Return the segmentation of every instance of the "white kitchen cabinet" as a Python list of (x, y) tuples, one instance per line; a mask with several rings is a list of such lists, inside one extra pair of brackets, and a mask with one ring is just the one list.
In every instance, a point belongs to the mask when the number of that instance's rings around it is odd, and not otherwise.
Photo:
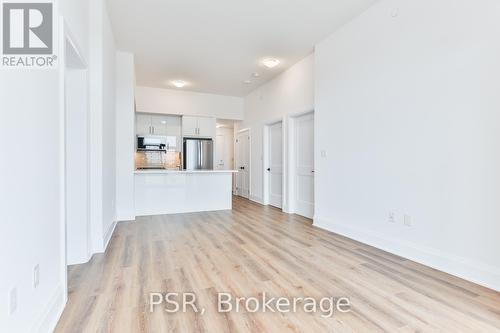
[(183, 136), (188, 137), (195, 137), (214, 138), (216, 133), (216, 119), (211, 117), (203, 117), (187, 116), (183, 116), (182, 121), (182, 132)]
[(139, 135), (150, 135), (151, 133), (151, 116), (146, 114), (137, 114), (136, 117), (136, 134)]
[(166, 136), (167, 132), (168, 116), (156, 115), (152, 115), (151, 118), (152, 133), (153, 135), (157, 135)]
[(216, 119), (211, 117), (199, 117), (198, 120), (198, 135), (201, 137), (214, 138), (216, 135)]
[(168, 133), (168, 128), (169, 116), (165, 115), (159, 115), (139, 114), (139, 112), (136, 116), (136, 135), (153, 135), (166, 136)]
[(194, 137), (198, 136), (198, 117), (188, 116), (183, 116), (182, 119), (182, 132), (183, 136), (190, 137)]

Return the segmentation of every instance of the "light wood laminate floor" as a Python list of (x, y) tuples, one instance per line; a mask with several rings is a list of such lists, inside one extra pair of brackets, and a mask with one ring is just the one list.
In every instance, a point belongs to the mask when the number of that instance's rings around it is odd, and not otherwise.
[[(94, 256), (89, 263), (70, 267), (69, 272), (69, 301), (57, 327), (57, 332), (280, 332), (500, 332), (500, 294), (482, 287), (340, 236), (312, 227), (311, 221), (295, 215), (287, 215), (276, 209), (263, 206), (235, 197), (233, 211), (198, 213), (138, 218), (136, 222), (125, 222), (118, 225), (106, 253)], [(331, 319), (301, 311), (294, 313), (216, 313), (215, 301), (217, 292), (229, 292), (236, 296), (256, 296), (264, 292), (270, 295), (288, 297), (309, 296), (317, 298), (328, 296), (349, 296), (353, 307), (351, 313), (335, 313)], [(151, 314), (148, 303), (150, 292), (168, 292), (193, 291), (197, 296), (197, 306), (207, 308), (204, 314), (191, 312), (170, 314), (158, 307)]]

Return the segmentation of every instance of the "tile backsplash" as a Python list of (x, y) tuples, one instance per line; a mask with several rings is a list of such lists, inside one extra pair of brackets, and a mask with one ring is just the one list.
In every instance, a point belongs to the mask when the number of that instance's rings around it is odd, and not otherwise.
[(136, 169), (155, 168), (159, 168), (172, 169), (179, 170), (181, 166), (181, 152), (171, 151), (164, 152), (156, 151), (141, 151), (135, 153), (135, 165)]

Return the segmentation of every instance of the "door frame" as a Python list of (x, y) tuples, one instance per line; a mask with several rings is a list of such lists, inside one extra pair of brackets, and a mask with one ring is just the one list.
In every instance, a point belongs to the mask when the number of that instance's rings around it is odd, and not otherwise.
[[(288, 117), (288, 122), (287, 126), (288, 136), (287, 149), (288, 154), (287, 159), (288, 170), (286, 180), (288, 189), (287, 194), (287, 201), (288, 203), (287, 208), (287, 212), (292, 214), (296, 213), (295, 201), (296, 191), (295, 181), (296, 175), (297, 166), (296, 159), (296, 155), (297, 145), (295, 137), (296, 131), (296, 119), (306, 115), (315, 114), (315, 110), (308, 110), (310, 111), (301, 112), (293, 114)], [(316, 141), (314, 141), (314, 157), (316, 154)], [(314, 132), (316, 125), (316, 118), (314, 118)], [(315, 183), (313, 188), (316, 188)]]
[[(252, 189), (251, 182), (252, 178), (251, 173), (252, 168), (251, 155), (252, 157), (251, 150), (252, 152), (251, 143), (252, 142), (251, 129), (249, 128), (245, 128), (237, 131), (235, 136), (234, 137), (234, 155), (235, 161), (234, 166), (236, 169), (240, 158), (240, 154), (237, 148), (237, 144), (236, 140), (238, 140), (239, 135), (246, 132), (249, 138), (248, 143), (248, 153), (247, 151), (248, 159), (248, 198), (251, 199), (253, 198), (252, 193)], [(236, 193), (236, 195), (241, 196), (239, 195), (239, 191), (237, 188)], [(235, 176), (238, 177), (238, 175)]]
[(287, 116), (264, 124), (263, 135), (263, 153), (262, 160), (263, 158), (262, 168), (263, 178), (262, 176), (263, 184), (263, 196), (262, 200), (264, 205), (270, 205), (270, 200), (269, 196), (270, 184), (269, 180), (270, 176), (267, 170), (270, 163), (270, 151), (269, 147), (270, 143), (270, 128), (274, 125), (281, 123), (282, 125), (282, 206), (281, 210), (288, 213), (287, 202), (287, 170), (287, 151), (286, 147), (288, 146), (287, 141)]
[[(77, 64), (70, 68), (81, 70), (86, 72), (86, 83), (88, 88), (89, 83), (88, 74), (88, 62), (77, 43), (66, 22), (63, 17), (59, 17), (58, 23), (58, 38), (60, 54), (59, 55), (59, 88), (59, 142), (60, 156), (59, 161), (60, 171), (60, 179), (59, 183), (60, 195), (59, 201), (60, 205), (59, 217), (60, 221), (60, 249), (62, 257), (60, 269), (60, 275), (63, 282), (63, 302), (65, 305), (68, 299), (67, 254), (67, 199), (66, 201), (67, 192), (66, 147), (67, 149), (66, 138), (67, 127), (66, 124), (66, 115), (67, 111), (66, 104), (66, 75), (68, 55), (66, 53), (66, 46), (71, 47), (75, 56), (72, 60), (75, 60)], [(87, 235), (88, 239), (91, 237), (90, 230), (90, 225), (88, 225)], [(88, 116), (90, 116), (90, 105), (87, 103), (87, 108)], [(89, 163), (87, 166), (87, 172), (91, 172)], [(87, 88), (87, 102), (88, 102), (89, 90)], [(88, 216), (90, 216), (90, 207), (88, 207)], [(90, 247), (88, 250), (89, 254), (93, 251)], [(90, 123), (86, 131), (90, 130)], [(86, 160), (90, 162), (90, 155)], [(90, 173), (88, 180), (90, 187)], [(88, 193), (90, 204), (90, 190)]]

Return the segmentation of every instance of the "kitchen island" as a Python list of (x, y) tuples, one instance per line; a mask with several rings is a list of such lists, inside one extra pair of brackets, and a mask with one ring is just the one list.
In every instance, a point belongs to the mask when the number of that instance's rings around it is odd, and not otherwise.
[(135, 171), (135, 208), (136, 216), (142, 216), (223, 210), (230, 210), (232, 207), (232, 176), (237, 170), (167, 170), (160, 169), (156, 170), (139, 170)]

